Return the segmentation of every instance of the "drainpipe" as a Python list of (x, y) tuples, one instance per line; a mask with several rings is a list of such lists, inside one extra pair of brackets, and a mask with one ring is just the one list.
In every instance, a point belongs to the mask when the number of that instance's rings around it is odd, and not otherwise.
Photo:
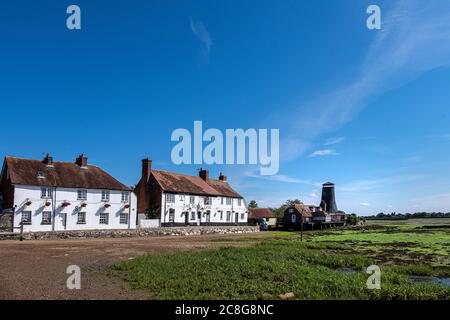
[(162, 193), (164, 197), (164, 213), (163, 211), (164, 217), (164, 227), (166, 224), (166, 199), (167, 199), (165, 194), (164, 192)]
[(56, 212), (56, 192), (57, 188), (55, 185), (53, 188), (52, 205), (52, 231), (55, 231)]
[[(231, 209), (232, 215), (231, 219), (237, 220), (235, 219), (234, 204), (234, 198), (231, 198), (232, 200), (231, 199), (232, 207)], [(235, 222), (236, 224), (236, 221)]]
[[(129, 197), (128, 201), (129, 205), (128, 220), (128, 229), (131, 229), (131, 220), (132, 204), (132, 192), (130, 192), (128, 197)], [(120, 217), (119, 218), (120, 220)]]

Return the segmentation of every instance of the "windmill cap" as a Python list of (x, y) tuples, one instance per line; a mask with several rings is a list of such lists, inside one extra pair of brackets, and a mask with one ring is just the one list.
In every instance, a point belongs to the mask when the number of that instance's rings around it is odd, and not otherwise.
[(324, 186), (334, 186), (334, 183), (330, 182), (327, 182), (322, 185)]

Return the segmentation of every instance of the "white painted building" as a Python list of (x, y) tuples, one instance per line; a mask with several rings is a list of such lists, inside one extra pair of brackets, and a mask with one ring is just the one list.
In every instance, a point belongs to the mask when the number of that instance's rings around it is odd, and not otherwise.
[(138, 198), (138, 211), (140, 215), (150, 211), (154, 214), (154, 219), (158, 219), (161, 226), (182, 225), (246, 225), (248, 221), (248, 211), (244, 199), (229, 184), (226, 176), (220, 174), (218, 179), (211, 179), (207, 170), (200, 170), (199, 176), (194, 176), (152, 169), (150, 159), (144, 159), (142, 165), (142, 177), (137, 186), (136, 191)]
[(98, 229), (132, 229), (136, 227), (137, 200), (135, 194), (126, 186), (98, 167), (87, 164), (87, 158), (81, 154), (74, 163), (62, 162), (53, 162), (52, 157), (48, 156), (42, 161), (7, 157), (3, 166), (1, 180), (2, 191), (5, 199), (4, 204), (4, 210), (13, 211), (13, 224), (15, 232), (19, 232), (22, 223), (24, 231), (52, 231)]
[(174, 193), (162, 192), (161, 204), (163, 204), (161, 220), (161, 225), (168, 224), (186, 224), (196, 225), (243, 224), (247, 223), (248, 216), (246, 206), (242, 198), (237, 198), (221, 196), (202, 196), (186, 193)]

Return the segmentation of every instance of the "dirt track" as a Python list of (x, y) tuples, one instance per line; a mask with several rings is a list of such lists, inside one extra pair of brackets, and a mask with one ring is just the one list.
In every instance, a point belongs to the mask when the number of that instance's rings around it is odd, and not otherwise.
[[(0, 299), (149, 299), (148, 293), (128, 290), (120, 279), (112, 278), (106, 274), (106, 269), (115, 262), (132, 258), (147, 253), (169, 252), (177, 250), (192, 250), (223, 246), (240, 245), (244, 243), (233, 241), (239, 238), (261, 238), (261, 234), (242, 234), (238, 235), (208, 235), (184, 237), (161, 237), (110, 239), (33, 241), (0, 241)], [(81, 269), (81, 290), (67, 290), (66, 285), (67, 275), (66, 268), (70, 265), (78, 265)]]

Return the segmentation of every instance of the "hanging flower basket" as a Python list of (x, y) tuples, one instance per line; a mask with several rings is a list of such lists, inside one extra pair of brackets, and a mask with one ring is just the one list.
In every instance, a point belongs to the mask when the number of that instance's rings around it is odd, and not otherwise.
[(108, 208), (112, 205), (108, 204), (105, 204), (104, 207), (106, 208)]
[(130, 204), (125, 204), (124, 208), (126, 209), (130, 208)]
[(63, 208), (64, 207), (70, 206), (70, 202), (66, 201), (65, 200), (62, 204)]
[(32, 201), (28, 200), (25, 204), (26, 206), (30, 206), (32, 203)]
[(46, 203), (45, 201), (45, 206), (48, 207), (51, 205), (51, 202), (47, 201)]
[(84, 207), (88, 206), (87, 205), (86, 203), (83, 203), (79, 206)]

